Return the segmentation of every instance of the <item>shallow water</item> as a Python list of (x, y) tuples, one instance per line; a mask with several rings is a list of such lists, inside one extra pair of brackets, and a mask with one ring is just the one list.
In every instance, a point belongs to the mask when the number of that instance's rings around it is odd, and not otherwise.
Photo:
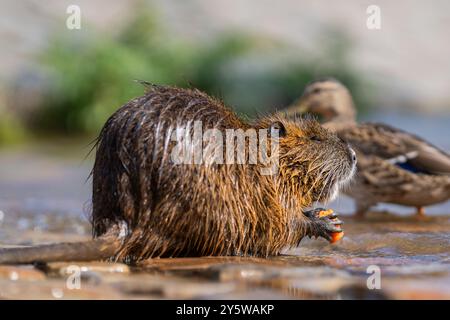
[[(350, 216), (352, 205), (349, 199), (341, 198), (330, 206), (343, 214), (345, 238), (333, 246), (323, 240), (304, 239), (299, 247), (286, 252), (283, 256), (265, 259), (229, 257), (212, 258), (158, 259), (150, 260), (134, 268), (116, 264), (93, 263), (76, 265), (82, 267), (81, 290), (70, 290), (67, 284), (69, 264), (52, 264), (43, 271), (32, 267), (0, 266), (0, 297), (7, 298), (81, 299), (190, 298), (265, 298), (323, 299), (362, 298), (416, 298), (431, 298), (450, 299), (450, 202), (427, 208), (427, 217), (421, 218), (412, 215), (415, 209), (383, 205), (378, 208), (389, 212), (371, 212), (365, 220), (358, 220)], [(28, 146), (0, 151), (0, 246), (61, 241), (73, 241), (90, 238), (89, 210), (90, 182), (86, 181), (92, 164), (92, 157), (82, 160), (90, 148), (83, 145), (63, 143)], [(428, 130), (428, 137), (443, 147), (450, 147), (445, 122)], [(381, 272), (381, 290), (368, 290), (368, 266), (378, 266)]]

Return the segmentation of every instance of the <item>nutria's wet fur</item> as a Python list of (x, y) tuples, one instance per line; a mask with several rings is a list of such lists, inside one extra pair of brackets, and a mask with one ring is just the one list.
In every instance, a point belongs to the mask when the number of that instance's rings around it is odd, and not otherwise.
[[(166, 256), (245, 255), (265, 256), (279, 254), (282, 249), (296, 246), (304, 236), (327, 236), (327, 232), (336, 232), (335, 228), (303, 211), (316, 202), (324, 202), (335, 196), (340, 186), (352, 176), (355, 166), (352, 150), (336, 136), (311, 119), (287, 120), (283, 115), (272, 115), (251, 123), (243, 120), (221, 102), (197, 90), (148, 85), (148, 93), (125, 104), (109, 118), (101, 131), (96, 147), (96, 158), (93, 170), (93, 208), (92, 219), (94, 240), (82, 246), (78, 243), (41, 246), (25, 249), (0, 249), (0, 263), (27, 263), (35, 261), (88, 260), (109, 257), (119, 261), (133, 262), (152, 257)], [(275, 138), (279, 143), (279, 174), (263, 175), (261, 171), (263, 164), (174, 164), (170, 157), (175, 142), (170, 140), (171, 133), (181, 128), (191, 128), (194, 121), (201, 121), (204, 130), (214, 127), (224, 133), (226, 129), (270, 128), (279, 130), (280, 138), (269, 136), (267, 144), (271, 146)]]
[[(119, 260), (127, 259), (138, 260), (156, 256), (249, 255), (265, 256), (278, 254), (284, 248), (297, 245), (307, 233), (309, 220), (301, 212), (315, 201), (325, 201), (337, 191), (337, 186), (351, 175), (353, 168), (348, 146), (313, 120), (289, 121), (282, 117), (271, 116), (252, 123), (245, 122), (221, 102), (197, 90), (152, 86), (144, 96), (132, 100), (110, 117), (100, 134), (93, 173), (93, 230), (95, 238), (101, 236), (114, 225), (124, 225), (126, 234), (121, 249), (115, 257)], [(200, 164), (172, 164), (169, 155), (174, 143), (169, 140), (171, 133), (178, 128), (192, 125), (194, 121), (202, 121), (203, 129), (214, 128), (224, 132), (228, 129), (269, 128), (274, 122), (284, 127), (285, 136), (280, 138), (280, 175), (266, 176), (260, 173), (261, 165), (237, 164), (208, 165)]]

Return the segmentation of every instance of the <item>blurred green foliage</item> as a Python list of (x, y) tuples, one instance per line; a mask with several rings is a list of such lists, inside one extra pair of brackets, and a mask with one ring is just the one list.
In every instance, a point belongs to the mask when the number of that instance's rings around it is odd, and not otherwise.
[(304, 85), (315, 78), (326, 75), (334, 76), (347, 84), (355, 95), (358, 106), (364, 105), (360, 79), (346, 60), (350, 46), (341, 35), (330, 35), (330, 46), (323, 50), (323, 56), (308, 59), (300, 52), (293, 54), (294, 48), (288, 44), (259, 36), (242, 34), (242, 32), (230, 32), (204, 42), (198, 41), (189, 42), (172, 37), (166, 32), (153, 11), (142, 9), (137, 11), (136, 17), (114, 37), (96, 36), (90, 31), (89, 36), (75, 37), (64, 35), (57, 36), (42, 54), (40, 62), (50, 71), (50, 84), (43, 100), (45, 104), (39, 107), (31, 122), (31, 127), (39, 131), (72, 134), (96, 134), (108, 117), (121, 105), (130, 99), (143, 94), (143, 88), (132, 80), (140, 79), (160, 84), (168, 84), (186, 87), (196, 87), (221, 98), (240, 112), (251, 116), (288, 105), (301, 95)]
[(22, 141), (27, 137), (27, 133), (22, 123), (18, 118), (18, 117), (11, 114), (5, 111), (0, 109), (0, 115), (1, 113), (0, 122), (0, 146), (10, 144), (14, 144)]

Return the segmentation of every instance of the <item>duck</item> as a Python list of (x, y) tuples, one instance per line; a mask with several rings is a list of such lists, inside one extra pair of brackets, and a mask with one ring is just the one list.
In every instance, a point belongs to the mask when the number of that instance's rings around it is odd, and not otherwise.
[(344, 192), (355, 201), (355, 214), (359, 217), (364, 216), (370, 208), (380, 203), (388, 203), (415, 207), (419, 216), (425, 216), (424, 207), (447, 201), (450, 197), (450, 154), (416, 135), (383, 123), (358, 123), (356, 119), (356, 109), (351, 93), (345, 85), (333, 78), (324, 78), (312, 82), (306, 86), (301, 97), (282, 112), (288, 117), (297, 117), (298, 114), (311, 113), (319, 117), (322, 122), (323, 126), (337, 133), (340, 138), (350, 144), (355, 151), (358, 159), (357, 172), (353, 181)]

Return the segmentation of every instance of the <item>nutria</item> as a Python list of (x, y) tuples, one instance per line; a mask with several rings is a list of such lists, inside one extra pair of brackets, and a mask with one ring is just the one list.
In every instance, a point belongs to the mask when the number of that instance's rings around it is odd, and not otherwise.
[[(28, 248), (3, 249), (0, 254), (0, 263), (27, 263), (36, 261), (111, 259), (118, 261), (133, 262), (152, 257), (219, 255), (245, 255), (262, 256), (277, 255), (285, 248), (295, 246), (306, 236), (323, 237), (330, 241), (332, 233), (341, 231), (335, 215), (323, 217), (317, 214), (319, 209), (305, 211), (316, 202), (325, 202), (336, 196), (339, 187), (350, 179), (355, 169), (354, 151), (335, 135), (322, 127), (313, 119), (290, 120), (275, 114), (252, 122), (244, 121), (221, 102), (196, 89), (185, 89), (147, 84), (147, 94), (130, 101), (115, 112), (106, 122), (97, 140), (95, 164), (92, 171), (93, 183), (93, 206), (92, 220), (94, 240), (83, 243), (51, 244)], [(195, 121), (201, 121), (202, 130), (215, 129), (225, 134), (226, 130), (268, 129), (268, 140), (257, 139), (267, 147), (277, 145), (278, 165), (276, 174), (263, 173), (268, 163), (175, 163), (171, 155), (176, 145), (172, 139), (175, 132), (191, 133)], [(251, 155), (248, 139), (244, 143), (247, 152), (246, 161)], [(272, 164), (275, 152), (268, 157)], [(191, 141), (189, 148), (196, 144)]]

